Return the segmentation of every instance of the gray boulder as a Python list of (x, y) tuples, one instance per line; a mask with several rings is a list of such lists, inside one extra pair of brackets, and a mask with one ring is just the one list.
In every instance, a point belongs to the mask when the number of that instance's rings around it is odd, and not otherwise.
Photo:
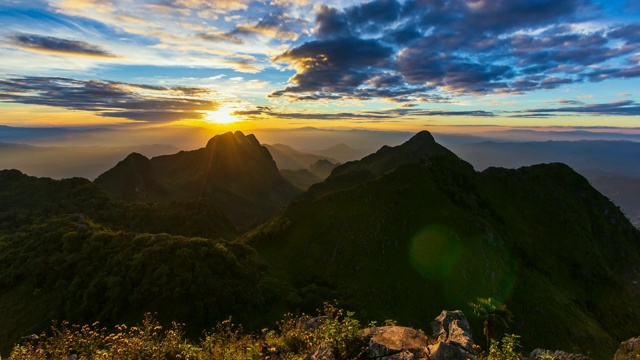
[[(444, 310), (431, 324), (433, 335), (439, 342), (431, 347), (432, 359), (436, 359), (434, 356), (438, 353), (442, 353), (442, 357), (436, 357), (439, 359), (458, 359), (463, 358), (474, 359), (478, 353), (477, 348), (474, 343), (470, 326), (463, 312), (459, 310), (449, 311)], [(450, 352), (456, 355), (461, 357), (448, 357)], [(456, 349), (458, 353), (455, 353)]]

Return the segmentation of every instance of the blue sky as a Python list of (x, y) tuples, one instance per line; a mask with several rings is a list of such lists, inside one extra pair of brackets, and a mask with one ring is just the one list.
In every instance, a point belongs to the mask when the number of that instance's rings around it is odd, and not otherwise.
[(306, 126), (415, 129), (428, 125), (497, 125), (519, 127), (555, 126), (640, 128), (640, 2), (636, 0), (599, 1), (579, 0), (424, 0), (328, 1), (321, 4), (307, 0), (223, 1), (183, 0), (0, 0), (0, 123), (15, 126), (102, 126), (115, 125), (156, 126), (240, 121), (246, 127)]

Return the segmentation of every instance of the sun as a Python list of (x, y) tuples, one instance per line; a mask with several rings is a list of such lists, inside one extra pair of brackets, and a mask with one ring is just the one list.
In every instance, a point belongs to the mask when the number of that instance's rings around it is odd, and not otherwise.
[(225, 105), (221, 105), (217, 110), (213, 111), (205, 111), (205, 115), (204, 119), (210, 123), (223, 124), (229, 124), (241, 121), (232, 113), (237, 110)]

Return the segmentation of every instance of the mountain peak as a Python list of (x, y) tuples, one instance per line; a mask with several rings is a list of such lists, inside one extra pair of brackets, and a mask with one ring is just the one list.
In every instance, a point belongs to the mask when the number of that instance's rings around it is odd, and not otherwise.
[(406, 142), (407, 144), (418, 143), (424, 144), (425, 143), (436, 143), (435, 139), (429, 131), (424, 130), (417, 133), (417, 134), (412, 137)]
[(240, 131), (218, 134), (209, 140), (205, 148), (148, 159), (139, 154), (132, 154), (113, 168), (98, 177), (95, 182), (117, 199), (125, 200), (165, 202), (170, 201), (187, 201), (204, 199), (213, 200), (235, 225), (241, 227), (255, 224), (266, 219), (295, 195), (298, 191), (281, 176), (268, 150), (260, 144), (254, 135), (246, 135)]
[(438, 144), (429, 131), (421, 131), (404, 143), (394, 147), (384, 146), (375, 153), (368, 156), (358, 161), (350, 162), (336, 168), (331, 176), (343, 174), (349, 172), (365, 170), (370, 172), (374, 177), (392, 170), (405, 163), (413, 163), (422, 161), (435, 154), (447, 153), (452, 154), (449, 150)]
[(123, 161), (141, 161), (139, 160), (146, 161), (150, 159), (141, 154), (136, 152), (133, 152), (129, 154)]

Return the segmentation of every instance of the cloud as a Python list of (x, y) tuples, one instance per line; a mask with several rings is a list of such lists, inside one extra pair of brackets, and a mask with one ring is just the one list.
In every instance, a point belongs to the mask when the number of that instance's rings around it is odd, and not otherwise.
[(568, 84), (612, 78), (632, 78), (640, 76), (640, 66), (633, 57), (640, 49), (640, 26), (632, 24), (587, 27), (581, 24), (598, 16), (598, 8), (586, 0), (523, 0), (519, 1), (489, 0), (373, 0), (341, 9), (327, 5), (315, 6), (315, 39), (296, 46), (274, 57), (273, 61), (286, 64), (296, 71), (284, 88), (271, 93), (269, 97), (281, 97), (299, 101), (324, 100), (337, 96), (365, 99), (377, 97), (397, 101), (432, 100), (437, 97), (447, 98), (462, 95), (515, 94), (562, 87)]
[(380, 110), (370, 111), (329, 113), (325, 112), (299, 111), (293, 111), (286, 109), (275, 108), (268, 106), (258, 106), (249, 110), (234, 111), (233, 115), (242, 116), (255, 119), (269, 119), (273, 118), (284, 119), (313, 120), (342, 120), (361, 121), (366, 120), (389, 121), (397, 119), (399, 116), (416, 118), (437, 116), (438, 117), (450, 116), (481, 117), (492, 117), (497, 116), (492, 112), (477, 110), (466, 110), (462, 111), (450, 110), (439, 110), (417, 109), (409, 104), (403, 104), (403, 106), (393, 109)]
[(630, 100), (625, 100), (608, 103), (600, 104), (589, 104), (577, 106), (554, 108), (543, 108), (526, 110), (518, 116), (541, 116), (538, 114), (545, 114), (546, 117), (548, 114), (567, 113), (574, 113), (578, 114), (587, 113), (597, 115), (629, 116), (636, 116), (640, 115), (640, 103)]
[(257, 106), (253, 109), (249, 110), (242, 110), (236, 111), (232, 114), (238, 116), (243, 116), (256, 119), (261, 118), (295, 119), (298, 120), (351, 120), (374, 119), (382, 120), (385, 119), (394, 119), (394, 114), (374, 113), (342, 112), (338, 113), (318, 112), (300, 112), (278, 109), (267, 106)]
[(584, 103), (584, 102), (577, 100), (563, 99), (560, 99), (553, 101), (550, 103), (555, 103), (563, 105), (583, 105)]
[(271, 94), (272, 98), (294, 93), (323, 94), (331, 94), (349, 95), (354, 94), (357, 88), (374, 78), (375, 73), (366, 70), (377, 67), (386, 62), (393, 53), (392, 49), (374, 40), (365, 40), (353, 37), (308, 42), (296, 48), (289, 50), (274, 58), (274, 62), (288, 62), (298, 72), (288, 80), (294, 84), (280, 92)]
[(203, 40), (214, 42), (225, 42), (237, 44), (245, 43), (236, 36), (230, 34), (217, 32), (215, 33), (200, 33), (196, 34), (196, 37)]
[(18, 34), (8, 34), (9, 44), (22, 49), (56, 54), (97, 57), (112, 58), (116, 56), (97, 46), (81, 41), (76, 41), (47, 36), (32, 34)]
[(136, 121), (159, 122), (173, 121), (183, 119), (197, 119), (202, 117), (205, 111), (215, 110), (219, 106), (217, 102), (210, 100), (211, 91), (206, 89), (187, 87), (165, 87), (96, 80), (82, 80), (60, 77), (19, 77), (17, 78), (0, 79), (0, 103), (14, 103), (62, 107), (67, 109), (89, 111), (105, 117), (121, 117)]
[(301, 19), (291, 17), (281, 12), (273, 12), (267, 14), (255, 24), (240, 24), (227, 34), (233, 37), (242, 37), (249, 38), (259, 36), (264, 36), (285, 41), (289, 40), (293, 41), (297, 40), (302, 32), (306, 22)]

